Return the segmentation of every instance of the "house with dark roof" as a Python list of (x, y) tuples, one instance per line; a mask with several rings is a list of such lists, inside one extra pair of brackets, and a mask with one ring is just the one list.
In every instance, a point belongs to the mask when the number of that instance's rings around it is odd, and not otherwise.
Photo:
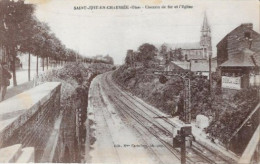
[[(190, 61), (190, 70), (196, 74), (197, 75), (203, 76), (209, 78), (209, 60), (207, 59), (193, 59), (191, 60)], [(216, 60), (212, 59), (214, 60), (211, 60), (211, 72), (216, 72), (216, 69), (217, 65)]]
[(227, 60), (220, 65), (219, 66), (221, 71), (222, 83), (221, 82), (222, 88), (237, 89), (245, 88), (249, 86), (260, 85), (259, 83), (260, 75), (259, 76), (260, 68), (260, 64), (259, 60), (260, 58), (260, 54), (259, 52), (255, 52), (247, 48), (245, 48), (237, 53), (230, 55), (228, 60)]
[(217, 45), (217, 62), (218, 66), (228, 60), (231, 56), (239, 54), (244, 48), (246, 48), (250, 49), (255, 52), (260, 52), (260, 34), (253, 30), (253, 24), (251, 23), (244, 23), (239, 26), (226, 35)]
[[(200, 59), (192, 59), (188, 62), (189, 61), (172, 61), (165, 65), (164, 70), (165, 71), (175, 71), (179, 72), (184, 71), (191, 71), (195, 73), (196, 75), (203, 76), (207, 78), (209, 78), (209, 60), (207, 59), (203, 59), (204, 58)], [(213, 58), (211, 61), (211, 72), (216, 72), (217, 62), (216, 63), (216, 58)]]
[(259, 78), (260, 80), (259, 71), (260, 49), (260, 34), (253, 30), (253, 23), (244, 23), (239, 26), (226, 35), (217, 45), (217, 63), (219, 72), (221, 75), (221, 84), (222, 88), (237, 89), (237, 90), (248, 87), (248, 86), (259, 85)]
[(172, 61), (170, 62), (165, 66), (164, 71), (171, 71), (180, 72), (190, 70), (190, 63), (188, 62), (174, 62)]

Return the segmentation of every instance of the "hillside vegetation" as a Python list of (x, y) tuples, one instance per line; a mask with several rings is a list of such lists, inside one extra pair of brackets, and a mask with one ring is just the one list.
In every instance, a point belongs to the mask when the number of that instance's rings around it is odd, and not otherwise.
[[(206, 130), (209, 135), (225, 144), (237, 127), (243, 122), (246, 117), (254, 108), (258, 104), (257, 93), (257, 88), (250, 88), (242, 90), (228, 96), (221, 92), (220, 88), (216, 86), (216, 80), (214, 83), (212, 93), (209, 92), (209, 81), (202, 77), (191, 75), (191, 105), (192, 119), (194, 120), (198, 114), (202, 114), (208, 116), (211, 121), (210, 125)], [(183, 81), (177, 77), (173, 77), (164, 84), (159, 83), (159, 77), (152, 73), (154, 69), (146, 67), (133, 68), (126, 65), (124, 65), (114, 72), (113, 77), (117, 83), (125, 89), (166, 113), (174, 116), (179, 115), (182, 119), (183, 107)]]

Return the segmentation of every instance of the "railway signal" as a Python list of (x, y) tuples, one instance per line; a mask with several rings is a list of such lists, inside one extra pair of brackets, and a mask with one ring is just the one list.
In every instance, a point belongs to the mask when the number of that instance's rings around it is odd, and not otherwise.
[(181, 127), (181, 129), (177, 131), (177, 135), (175, 137), (174, 135), (173, 142), (173, 147), (176, 148), (181, 148), (181, 164), (186, 164), (186, 141), (187, 137), (189, 142), (190, 140), (190, 146), (192, 141), (190, 138), (194, 139), (193, 138), (192, 134), (192, 130), (191, 126), (183, 126), (185, 127)]
[(163, 75), (161, 75), (159, 78), (160, 83), (164, 84), (169, 80)]
[[(191, 101), (190, 82), (190, 77), (191, 73), (190, 71), (186, 71), (175, 70), (171, 71), (154, 71), (153, 73), (156, 75), (160, 75), (159, 81), (163, 84), (164, 84), (168, 81), (167, 76), (175, 76), (179, 77), (183, 80), (184, 84), (184, 121), (186, 124), (190, 124), (191, 120)], [(181, 148), (181, 164), (186, 164), (186, 138), (189, 138), (190, 145), (191, 147), (191, 143), (194, 138), (192, 135), (191, 128), (191, 126), (183, 126), (185, 127), (181, 127), (181, 129), (177, 131), (177, 135), (173, 137), (173, 147), (176, 148)]]
[(160, 75), (159, 80), (162, 84), (164, 84), (168, 81), (167, 76), (175, 76), (179, 77), (183, 80), (184, 84), (184, 121), (186, 124), (190, 124), (191, 120), (191, 98), (190, 85), (190, 81), (189, 77), (191, 73), (190, 71), (185, 71), (175, 70), (173, 71), (154, 71), (153, 73), (156, 75)]

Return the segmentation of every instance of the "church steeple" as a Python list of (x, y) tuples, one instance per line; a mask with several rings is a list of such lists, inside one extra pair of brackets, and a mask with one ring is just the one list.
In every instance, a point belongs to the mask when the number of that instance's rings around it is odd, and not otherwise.
[(208, 22), (206, 12), (204, 14), (204, 18), (201, 32), (210, 32), (210, 28)]
[(203, 47), (203, 52), (204, 56), (203, 57), (207, 58), (210, 52), (211, 53), (212, 53), (211, 38), (211, 31), (208, 21), (207, 16), (205, 11), (204, 16), (204, 18), (201, 30), (201, 34), (200, 45), (202, 49)]

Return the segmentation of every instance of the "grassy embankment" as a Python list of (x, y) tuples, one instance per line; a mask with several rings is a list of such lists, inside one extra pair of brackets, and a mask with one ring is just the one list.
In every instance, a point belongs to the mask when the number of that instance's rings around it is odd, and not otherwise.
[[(226, 145), (228, 140), (239, 125), (243, 122), (246, 117), (254, 108), (258, 104), (257, 95), (257, 88), (252, 88), (244, 89), (228, 96), (221, 92), (220, 88), (216, 86), (216, 81), (212, 82), (214, 83), (212, 93), (209, 92), (209, 80), (196, 76), (191, 76), (191, 103), (192, 117), (193, 121), (199, 113), (208, 116), (211, 121), (210, 126), (205, 130), (211, 137), (217, 139)], [(159, 77), (152, 75), (152, 69), (142, 67), (136, 69), (123, 65), (113, 74), (113, 78), (126, 89), (167, 114), (178, 115), (182, 116), (183, 108), (183, 83), (180, 78), (174, 77), (169, 80), (164, 84), (159, 83)], [(249, 136), (254, 131), (252, 127), (252, 132), (248, 132)], [(253, 123), (253, 127), (257, 126), (257, 123)]]

